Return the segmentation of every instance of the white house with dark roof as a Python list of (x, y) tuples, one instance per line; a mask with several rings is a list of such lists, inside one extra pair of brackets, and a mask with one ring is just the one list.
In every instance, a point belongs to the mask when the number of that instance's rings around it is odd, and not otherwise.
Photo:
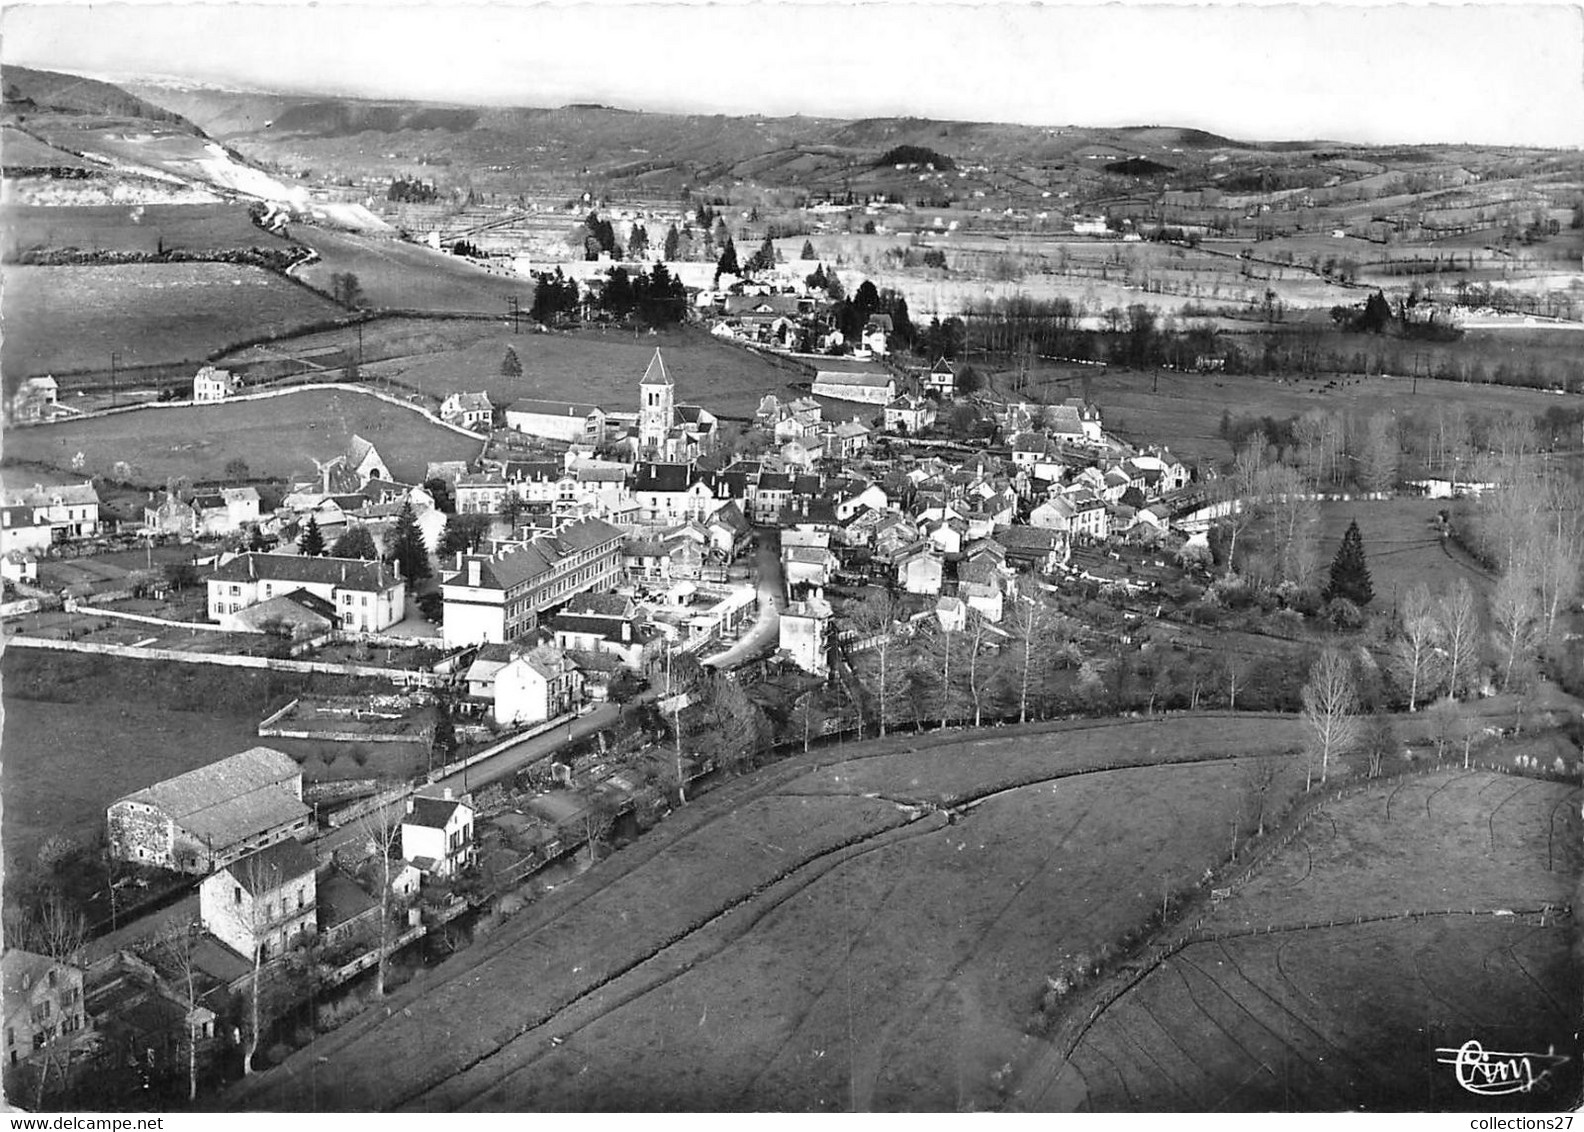
[(815, 675), (824, 676), (828, 671), (829, 634), (833, 616), (832, 607), (821, 598), (812, 597), (807, 600), (789, 603), (779, 616), (779, 646), (799, 668)]
[(286, 840), (220, 866), (202, 881), (199, 890), (200, 921), (205, 929), (227, 947), (250, 960), (256, 955), (265, 963), (310, 940), (317, 934), (317, 859), (314, 853), (300, 842)]
[(107, 809), (108, 845), (113, 858), (201, 875), (265, 846), (305, 835), (311, 826), (311, 811), (302, 801), (302, 769), (293, 759), (272, 748), (259, 746), (142, 789), (113, 802)]
[(456, 392), (449, 394), (442, 402), (439, 413), (441, 419), (467, 429), (487, 431), (492, 423), (494, 407), (485, 391), (476, 393)]
[[(48, 525), (50, 542), (92, 537), (100, 532), (100, 499), (91, 481), (80, 484), (52, 485), (34, 484), (31, 488), (7, 489), (0, 491), (0, 507), (14, 516), (6, 525), (15, 530)], [(31, 510), (31, 522), (22, 522), (22, 509)], [(19, 547), (7, 546), (3, 549), (15, 549)]]
[(379, 632), (405, 617), (406, 587), (396, 564), (358, 559), (274, 554), (250, 552), (239, 554), (223, 562), (207, 580), (209, 617), (227, 627), (246, 628), (233, 622), (231, 616), (261, 602), (302, 589), (335, 607), (340, 628), (350, 631)]
[(935, 424), (937, 413), (936, 403), (932, 399), (910, 394), (898, 398), (885, 405), (884, 427), (886, 431), (915, 435)]
[(631, 483), (631, 494), (637, 505), (637, 518), (640, 523), (670, 525), (690, 519), (706, 520), (727, 501), (717, 496), (712, 477), (702, 472), (691, 464), (650, 462), (636, 465)]
[(575, 709), (582, 701), (582, 677), (575, 663), (555, 644), (541, 644), (525, 651), (517, 652), (494, 675), (493, 687), (494, 715), (497, 723), (504, 725), (522, 725), (543, 722)]
[(409, 796), (401, 830), (402, 858), (426, 874), (440, 878), (451, 878), (471, 864), (474, 856), (473, 827), (475, 814), (470, 795), (454, 798), (451, 789), (446, 788), (441, 797)]
[(923, 383), (926, 389), (934, 390), (944, 397), (951, 397), (955, 392), (959, 375), (959, 370), (957, 364), (942, 356), (937, 359), (923, 377)]
[(222, 401), (241, 390), (242, 384), (239, 378), (231, 371), (211, 366), (204, 366), (198, 370), (194, 377), (192, 385), (192, 400), (196, 403), (213, 403)]
[(536, 628), (540, 614), (579, 593), (612, 589), (622, 579), (622, 531), (600, 518), (585, 518), (502, 548), (493, 554), (458, 555), (454, 568), (442, 570), (441, 591), (444, 603), (444, 639), (448, 647), (512, 641)]

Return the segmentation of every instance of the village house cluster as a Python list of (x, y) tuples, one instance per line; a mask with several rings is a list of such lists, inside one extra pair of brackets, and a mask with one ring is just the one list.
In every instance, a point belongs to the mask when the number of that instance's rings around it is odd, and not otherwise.
[[(683, 403), (661, 349), (638, 378), (633, 408), (532, 401), (495, 406), (482, 394), (459, 392), (444, 399), (443, 418), (490, 437), (475, 463), (429, 461), (423, 452), (388, 451), (360, 436), (287, 484), (277, 507), (265, 508), (258, 488), (169, 485), (119, 522), (145, 539), (213, 549), (199, 569), (204, 615), (216, 631), (290, 641), (293, 657), (334, 642), (360, 648), (425, 644), (443, 657), (384, 713), (395, 719), (449, 687), (459, 723), (479, 734), (537, 734), (635, 687), (665, 688), (668, 668), (686, 653), (701, 661), (743, 649), (825, 679), (839, 638), (832, 592), (874, 585), (922, 600), (948, 629), (974, 616), (999, 625), (1021, 592), (1068, 577), (1074, 546), (1110, 541), (1182, 541), (1171, 522), (1199, 501), (1188, 469), (1163, 449), (1133, 447), (1106, 433), (1099, 406), (1078, 397), (1055, 404), (1009, 403), (957, 390), (958, 366), (944, 357), (916, 372), (887, 364), (876, 334), (865, 359), (819, 359), (805, 388), (764, 395), (752, 420), (726, 427), (707, 407)], [(433, 786), (438, 772), (347, 808), (305, 785), (300, 761), (262, 744), (106, 803), (107, 840), (117, 860), (193, 878), (200, 995), (188, 1002), (146, 950), (152, 926), (134, 922), (92, 943), (79, 959), (7, 952), (8, 1044), (13, 1068), (106, 1041), (180, 1043), (184, 1026), (210, 1054), (223, 1043), (223, 1002), (264, 972), (283, 987), (304, 947), (340, 949), (339, 978), (452, 913), (418, 901), (429, 886), (466, 879), (479, 861), (479, 822), (471, 795)], [(92, 483), (9, 490), (0, 509), (0, 556), (8, 576), (32, 586), (38, 559), (108, 530)], [(307, 553), (311, 530), (325, 551), (360, 529), (378, 550), (404, 522), (419, 533), (433, 577), (406, 576), (398, 556)], [(337, 817), (380, 802), (406, 808), (386, 872), (368, 869), (379, 854)], [(546, 815), (514, 876), (580, 843)], [(991, 439), (968, 444), (936, 427), (943, 415), (967, 406)], [(224, 398), (238, 388), (227, 374), (206, 369), (194, 382), (194, 396)], [(633, 797), (619, 773), (600, 784), (619, 808)], [(360, 714), (319, 699), (285, 711)], [(726, 302), (742, 326), (772, 312)], [(447, 543), (454, 526), (469, 524), (473, 536)]]

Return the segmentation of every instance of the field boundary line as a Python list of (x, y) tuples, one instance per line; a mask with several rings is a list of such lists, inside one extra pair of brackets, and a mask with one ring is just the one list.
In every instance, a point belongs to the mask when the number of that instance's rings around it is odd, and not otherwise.
[(5, 641), (7, 648), (32, 648), (53, 651), (96, 654), (143, 660), (159, 660), (227, 667), (255, 668), (276, 671), (381, 678), (403, 686), (435, 687), (442, 681), (427, 671), (280, 659), (269, 657), (197, 652), (77, 641), (65, 641), (14, 634)]
[[(1201, 931), (1217, 904), (1236, 895), (1237, 890), (1252, 881), (1265, 864), (1290, 845), (1330, 803), (1396, 782), (1396, 789), (1414, 779), (1447, 772), (1455, 777), (1479, 772), (1513, 776), (1516, 772), (1506, 765), (1478, 757), (1466, 769), (1458, 763), (1435, 762), (1403, 769), (1394, 774), (1356, 780), (1295, 798), (1260, 843), (1242, 862), (1228, 862), (1219, 871), (1227, 878), (1220, 884), (1213, 875), (1198, 882), (1172, 925), (1161, 924), (1150, 938), (1134, 947), (1134, 958), (1118, 957), (1116, 971), (1093, 986), (1090, 996), (1096, 1001), (1086, 1016), (1066, 1015), (1043, 1047), (1036, 1047), (1026, 1068), (1014, 1076), (1019, 1081), (1048, 1057), (1055, 1057), (1055, 1071), (1066, 1065), (1086, 1034), (1107, 1010), (1173, 956), (1192, 943), (1273, 933), (1273, 927), (1242, 929), (1225, 936)], [(1305, 923), (1292, 929), (1350, 925), (1433, 914), (1412, 911)], [(1548, 905), (1535, 910), (1494, 910), (1483, 913), (1494, 917), (1510, 911), (1513, 916), (1572, 913), (1571, 905)], [(1480, 915), (1479, 909), (1443, 909), (1433, 915)], [(1568, 786), (1569, 781), (1538, 775), (1519, 775)]]
[(346, 392), (373, 397), (388, 404), (416, 412), (430, 422), (483, 444), (488, 437), (443, 420), (424, 407), (366, 386), (340, 382), (312, 382), (281, 389), (272, 389), (235, 395), (218, 402), (196, 402), (191, 399), (148, 402), (85, 412), (66, 420), (39, 421), (25, 427), (46, 429), (55, 424), (67, 424), (149, 410), (222, 407), (231, 404), (273, 399), (305, 392), (328, 391)]

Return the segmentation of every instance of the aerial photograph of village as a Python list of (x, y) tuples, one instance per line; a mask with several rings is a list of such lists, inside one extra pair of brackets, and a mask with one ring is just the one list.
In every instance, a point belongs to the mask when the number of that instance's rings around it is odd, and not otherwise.
[(1547, 1113), (1579, 1105), (1584, 818), (1584, 59), (1578, 12), (1563, 8), (925, 7), (754, 2), (679, 6), (47, 5), (6, 9), (0, 53), (0, 572), (4, 1107), (25, 1112)]

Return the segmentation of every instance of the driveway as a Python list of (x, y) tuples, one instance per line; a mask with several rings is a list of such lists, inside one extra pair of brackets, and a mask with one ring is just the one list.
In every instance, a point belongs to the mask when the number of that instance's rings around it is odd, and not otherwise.
[(761, 536), (756, 547), (760, 611), (754, 626), (746, 635), (728, 649), (704, 660), (701, 664), (722, 669), (734, 667), (766, 651), (773, 651), (779, 644), (779, 614), (786, 604), (785, 590), (779, 551), (769, 540)]

